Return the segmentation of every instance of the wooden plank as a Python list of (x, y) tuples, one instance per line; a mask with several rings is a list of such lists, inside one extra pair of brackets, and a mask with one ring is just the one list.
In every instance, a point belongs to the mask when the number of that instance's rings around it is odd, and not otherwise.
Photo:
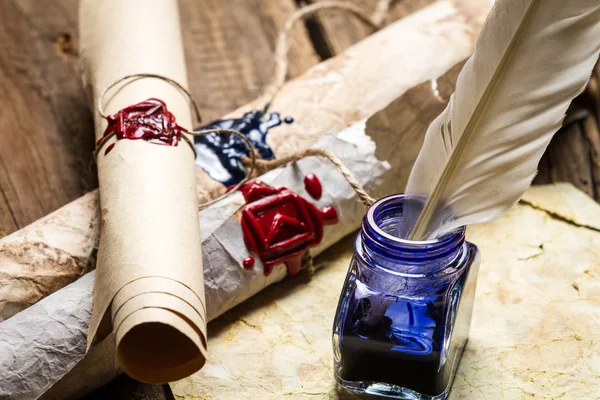
[(598, 62), (587, 89), (588, 99), (588, 106), (590, 113), (583, 122), (583, 129), (590, 148), (592, 175), (594, 180), (595, 196), (596, 201), (600, 201), (600, 78), (600, 62)]
[[(347, 48), (372, 33), (372, 29), (356, 18), (355, 16), (340, 10), (322, 10), (313, 18), (309, 18), (306, 24), (310, 32), (311, 37), (320, 56), (324, 59), (341, 53)], [(392, 1), (390, 9), (386, 16), (385, 22), (390, 23), (414, 12), (434, 2), (436, 0), (399, 0)], [(353, 3), (371, 13), (375, 10), (378, 0), (347, 0), (348, 2)], [(325, 0), (298, 0), (300, 4), (307, 3), (314, 3)]]
[(583, 131), (589, 148), (591, 173), (592, 179), (592, 186), (594, 190), (594, 197), (596, 201), (600, 201), (600, 130), (597, 118), (593, 115), (589, 115), (583, 122)]
[(570, 182), (596, 200), (600, 202), (600, 140), (598, 106), (598, 99), (600, 95), (596, 77), (594, 76), (587, 89), (573, 101), (568, 111), (562, 128), (556, 133), (542, 159), (538, 168), (539, 172), (534, 180), (534, 184), (541, 184), (557, 182)]
[(592, 197), (597, 199), (595, 194), (596, 190), (592, 173), (591, 156), (589, 146), (580, 122), (576, 122), (556, 133), (550, 145), (541, 160), (538, 174), (534, 180), (534, 184), (543, 184), (555, 182), (569, 182)]
[[(287, 19), (297, 8), (293, 0), (274, 1), (264, 0), (234, 0), (225, 2), (220, 0), (181, 0), (180, 5), (187, 66), (191, 89), (197, 98), (205, 121), (214, 120), (258, 97), (272, 80), (274, 73), (273, 57), (278, 33)], [(290, 64), (288, 78), (293, 78), (320, 61), (314, 51), (305, 28), (300, 24), (293, 30), (289, 55)]]
[(76, 23), (76, 0), (1, 0), (0, 47), (0, 133), (1, 137), (0, 154), (0, 235), (5, 235), (41, 217), (83, 194), (97, 185), (94, 173), (87, 170), (93, 145), (92, 123), (81, 82), (76, 78), (78, 74), (74, 46)]

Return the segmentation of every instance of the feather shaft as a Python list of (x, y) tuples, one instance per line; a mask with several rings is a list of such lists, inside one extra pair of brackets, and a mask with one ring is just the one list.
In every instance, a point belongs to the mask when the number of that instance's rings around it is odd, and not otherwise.
[(469, 120), (443, 171), (441, 176), (428, 199), (413, 229), (409, 238), (411, 240), (418, 240), (424, 237), (427, 226), (430, 222), (434, 213), (440, 202), (442, 194), (453, 175), (458, 160), (462, 157), (464, 150), (468, 144), (475, 129), (487, 105), (495, 90), (499, 85), (503, 74), (514, 53), (517, 44), (521, 38), (535, 8), (539, 6), (540, 0), (533, 0), (529, 6), (516, 34), (504, 55), (490, 83), (486, 89), (472, 116)]

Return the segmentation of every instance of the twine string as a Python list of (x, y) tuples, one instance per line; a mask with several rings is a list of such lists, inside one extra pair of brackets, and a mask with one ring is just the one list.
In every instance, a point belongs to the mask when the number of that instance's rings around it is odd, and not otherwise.
[[(97, 101), (97, 111), (100, 116), (106, 119), (109, 117), (104, 110), (104, 98), (109, 91), (117, 85), (125, 81), (144, 78), (154, 78), (165, 81), (178, 89), (183, 93), (184, 93), (191, 103), (195, 113), (197, 123), (201, 123), (202, 121), (200, 110), (199, 106), (194, 97), (189, 90), (174, 79), (159, 74), (149, 73), (136, 73), (123, 76), (105, 88), (100, 94)], [(132, 82), (127, 82), (125, 85)]]
[(261, 159), (253, 161), (246, 158), (242, 161), (247, 165), (254, 165), (256, 170), (261, 174), (273, 169), (295, 162), (307, 157), (321, 157), (330, 161), (336, 168), (341, 175), (345, 178), (357, 195), (359, 199), (366, 208), (370, 207), (376, 200), (367, 193), (354, 175), (343, 163), (340, 159), (333, 154), (325, 150), (317, 148), (310, 148), (279, 159), (271, 160), (267, 160)]
[(243, 158), (248, 161), (244, 165), (249, 165), (249, 169), (247, 172), (245, 177), (238, 183), (222, 195), (214, 199), (199, 205), (199, 209), (201, 210), (229, 196), (238, 191), (238, 189), (252, 178), (257, 165), (257, 153), (256, 149), (247, 136), (236, 130), (230, 129), (205, 129), (203, 130), (187, 132), (192, 136), (200, 136), (213, 133), (220, 134), (232, 134), (238, 137), (244, 141), (249, 151), (250, 158)]
[(279, 34), (275, 52), (275, 73), (273, 81), (266, 90), (264, 94), (266, 98), (262, 114), (266, 114), (274, 100), (279, 93), (285, 82), (289, 66), (288, 53), (290, 47), (289, 40), (293, 28), (297, 22), (306, 18), (321, 10), (328, 9), (339, 9), (349, 12), (354, 15), (360, 20), (375, 30), (379, 29), (382, 25), (386, 14), (391, 4), (391, 0), (379, 0), (377, 4), (375, 12), (371, 15), (367, 14), (364, 10), (355, 4), (337, 0), (324, 0), (301, 8), (295, 11), (286, 21), (283, 28)]

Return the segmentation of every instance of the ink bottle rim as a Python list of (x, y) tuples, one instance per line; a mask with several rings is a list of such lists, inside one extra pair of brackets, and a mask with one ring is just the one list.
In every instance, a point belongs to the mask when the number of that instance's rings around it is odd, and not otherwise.
[[(464, 226), (438, 239), (422, 241), (413, 241), (396, 237), (389, 232), (401, 219), (403, 201), (408, 198), (403, 194), (397, 194), (382, 198), (373, 204), (368, 210), (363, 219), (360, 233), (357, 237), (355, 248), (358, 255), (371, 265), (395, 274), (411, 277), (430, 276), (447, 268), (464, 255), (465, 235), (466, 230)], [(388, 266), (394, 264), (393, 268)]]

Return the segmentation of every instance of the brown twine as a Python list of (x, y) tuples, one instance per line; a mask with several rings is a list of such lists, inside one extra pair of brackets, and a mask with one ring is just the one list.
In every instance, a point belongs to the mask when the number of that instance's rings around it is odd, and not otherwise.
[[(94, 152), (93, 151), (93, 156), (92, 163), (96, 161), (100, 151), (107, 142), (117, 134), (117, 131), (112, 131), (107, 135), (103, 136), (98, 143)], [(194, 160), (196, 157), (196, 151), (194, 145), (186, 135), (182, 134), (181, 138), (190, 146), (194, 155)], [(186, 131), (187, 134), (192, 134), (192, 132)], [(245, 137), (239, 131), (238, 134)]]
[(250, 165), (250, 169), (242, 180), (222, 195), (214, 199), (199, 205), (200, 210), (205, 208), (235, 193), (240, 187), (251, 179), (256, 168), (257, 164), (257, 153), (255, 148), (247, 137), (238, 131), (231, 129), (206, 129), (204, 130), (188, 132), (192, 136), (200, 136), (212, 133), (222, 134), (227, 133), (236, 135), (244, 141), (250, 153), (250, 159), (244, 158), (244, 160), (248, 160)]
[(285, 82), (289, 64), (287, 55), (289, 50), (289, 38), (291, 35), (291, 31), (297, 22), (313, 14), (318, 11), (326, 9), (338, 9), (347, 11), (353, 14), (359, 19), (376, 30), (380, 28), (391, 3), (391, 0), (379, 0), (375, 11), (372, 16), (368, 15), (363, 9), (354, 4), (343, 1), (331, 0), (325, 0), (301, 8), (295, 11), (287, 20), (282, 31), (279, 34), (275, 54), (276, 71), (273, 81), (265, 92), (266, 101), (262, 113), (266, 113), (283, 86)]
[(175, 80), (159, 74), (147, 73), (137, 73), (128, 75), (122, 77), (105, 88), (100, 94), (97, 101), (97, 111), (100, 116), (107, 119), (108, 115), (104, 111), (103, 102), (107, 92), (120, 83), (126, 81), (126, 80), (146, 78), (154, 78), (165, 81), (183, 92), (192, 104), (196, 116), (197, 124), (202, 122), (199, 105), (198, 104), (189, 90)]
[(293, 162), (296, 162), (304, 158), (313, 156), (325, 158), (330, 161), (347, 181), (356, 193), (362, 203), (367, 208), (377, 200), (372, 198), (362, 187), (352, 172), (343, 164), (341, 160), (331, 153), (325, 150), (316, 148), (310, 148), (285, 157), (273, 160), (257, 160), (253, 162), (247, 158), (242, 161), (246, 164), (255, 164), (256, 170), (260, 172), (261, 174), (268, 171)]

